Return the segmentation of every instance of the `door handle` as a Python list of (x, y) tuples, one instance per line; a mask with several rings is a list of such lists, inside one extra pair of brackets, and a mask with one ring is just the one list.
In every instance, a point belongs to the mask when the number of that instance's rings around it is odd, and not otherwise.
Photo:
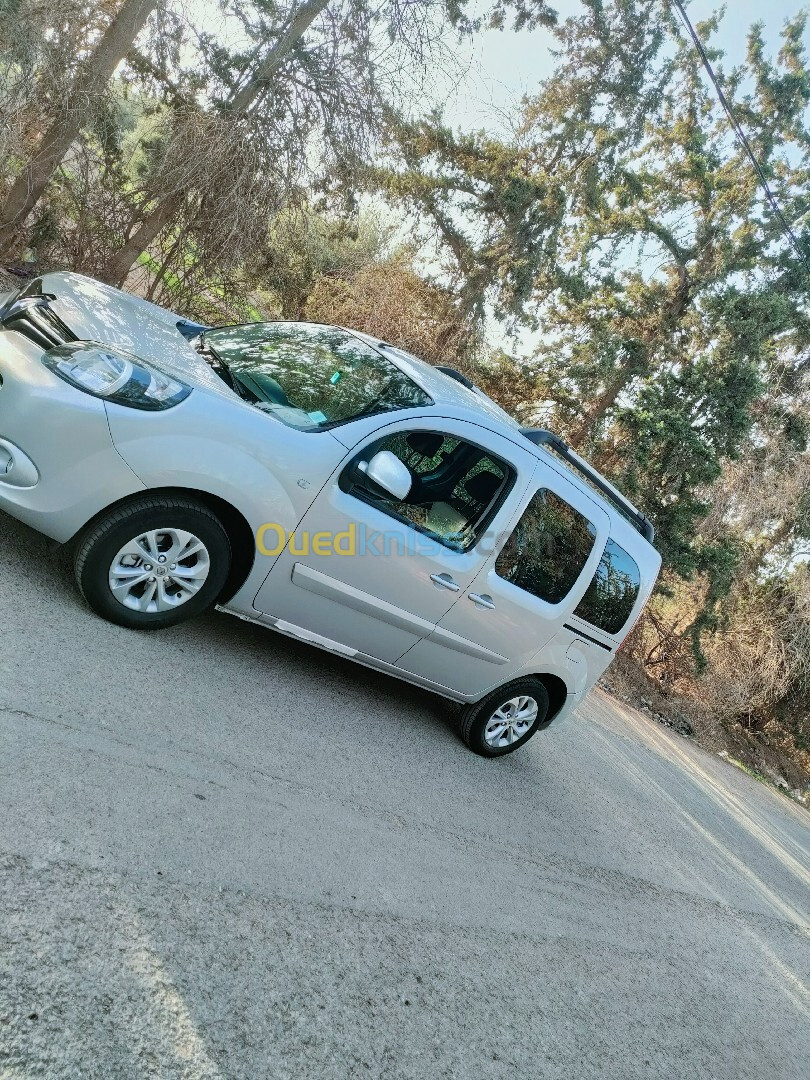
[(431, 574), (430, 577), (431, 581), (437, 586), (445, 588), (453, 592), (457, 592), (460, 591), (460, 587), (452, 578), (449, 574), (444, 573), (442, 574)]
[(475, 594), (471, 593), (467, 595), (469, 599), (478, 606), (487, 609), (494, 609), (495, 605), (491, 597), (487, 594)]

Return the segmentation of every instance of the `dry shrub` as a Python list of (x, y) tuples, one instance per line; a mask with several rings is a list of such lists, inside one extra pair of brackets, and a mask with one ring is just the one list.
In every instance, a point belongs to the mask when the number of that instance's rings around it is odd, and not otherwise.
[(786, 580), (760, 582), (745, 581), (738, 584), (728, 603), (724, 629), (707, 638), (705, 646), (710, 674), (700, 679), (701, 689), (715, 698), (715, 708), (728, 720), (737, 720), (749, 727), (763, 726), (773, 715), (775, 709), (790, 695), (810, 689), (810, 572), (802, 565)]
[(801, 564), (786, 580), (745, 580), (737, 583), (723, 605), (720, 627), (702, 637), (702, 649), (708, 664), (702, 673), (698, 673), (687, 627), (704, 602), (702, 583), (664, 579), (669, 596), (655, 596), (627, 641), (620, 665), (623, 681), (636, 690), (629, 697), (658, 690), (657, 707), (666, 713), (682, 712), (688, 714), (701, 740), (710, 750), (724, 747), (756, 769), (788, 777), (797, 788), (810, 782), (810, 570)]
[(672, 692), (688, 694), (695, 675), (695, 657), (689, 641), (682, 633), (689, 621), (682, 612), (671, 612), (671, 605), (659, 597), (655, 597), (646, 608), (623, 647), (624, 656), (634, 662), (667, 693)]
[[(181, 280), (190, 294), (199, 282), (216, 275), (230, 275), (253, 253), (258, 235), (269, 218), (295, 199), (298, 190), (283, 158), (268, 154), (268, 147), (258, 141), (248, 122), (187, 104), (164, 115), (142, 150), (145, 164), (143, 180), (129, 196), (136, 207), (127, 231), (130, 236), (153, 217), (157, 206), (166, 212), (165, 225), (147, 247), (161, 268), (149, 285), (149, 298), (161, 302), (167, 281), (171, 283), (168, 295), (174, 295)], [(116, 283), (119, 269), (111, 266), (104, 276)]]
[(28, 240), (34, 253), (38, 269), (66, 268), (93, 276), (99, 276), (107, 260), (121, 242), (132, 213), (131, 204), (120, 182), (120, 175), (111, 168), (97, 142), (93, 139), (81, 138), (74, 145), (57, 173), (58, 182), (51, 185), (47, 198), (37, 206)]
[(491, 356), (476, 363), (467, 372), (477, 385), (504, 409), (529, 427), (548, 422), (542, 406), (542, 393), (535, 375), (512, 357), (502, 352), (496, 352)]
[(369, 266), (345, 278), (322, 277), (315, 285), (306, 303), (306, 319), (331, 323), (359, 330), (398, 346), (431, 363), (452, 365), (467, 358), (475, 345), (474, 330), (461, 313), (454, 295), (449, 291), (422, 278), (403, 260), (394, 259)]

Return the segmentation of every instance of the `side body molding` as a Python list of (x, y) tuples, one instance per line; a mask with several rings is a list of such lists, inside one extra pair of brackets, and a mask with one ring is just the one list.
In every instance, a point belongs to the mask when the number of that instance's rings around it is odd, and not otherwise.
[(436, 626), (431, 622), (381, 599), (322, 573), (302, 563), (295, 563), (292, 572), (292, 582), (299, 587), (413, 634), (450, 649), (496, 665), (506, 664), (508, 659), (467, 639)]

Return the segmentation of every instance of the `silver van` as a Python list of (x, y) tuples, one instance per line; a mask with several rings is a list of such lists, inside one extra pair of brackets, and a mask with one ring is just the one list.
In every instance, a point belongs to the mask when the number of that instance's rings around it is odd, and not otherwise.
[(0, 509), (60, 542), (74, 542), (77, 584), (89, 605), (102, 617), (138, 630), (160, 629), (216, 606), (463, 703), (461, 733), (469, 748), (487, 757), (508, 753), (571, 713), (610, 662), (650, 596), (660, 565), (649, 521), (597, 472), (550, 432), (523, 428), (457, 372), (432, 366), (367, 335), (332, 326), (277, 322), (210, 328), (80, 275), (54, 272), (0, 299)]

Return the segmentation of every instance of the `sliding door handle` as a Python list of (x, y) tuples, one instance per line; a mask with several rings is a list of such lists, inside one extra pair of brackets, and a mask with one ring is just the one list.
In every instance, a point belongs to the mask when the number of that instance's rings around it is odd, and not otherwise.
[(439, 587), (445, 588), (453, 592), (457, 592), (460, 591), (460, 587), (452, 578), (449, 574), (444, 573), (440, 574), (431, 574), (430, 578), (433, 583)]
[(494, 609), (495, 607), (492, 597), (487, 594), (477, 594), (471, 593), (467, 595), (469, 599), (478, 606), (487, 609)]

